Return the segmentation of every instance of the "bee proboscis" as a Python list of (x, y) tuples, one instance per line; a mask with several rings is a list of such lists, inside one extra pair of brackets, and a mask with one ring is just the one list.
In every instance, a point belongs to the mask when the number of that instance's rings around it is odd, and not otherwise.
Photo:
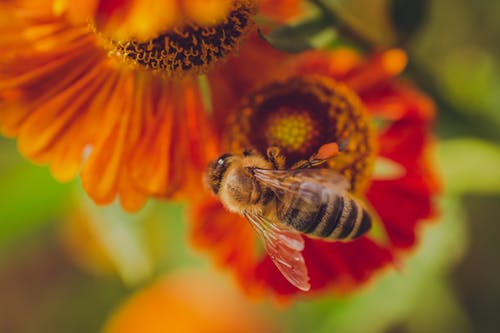
[(310, 289), (309, 279), (306, 266), (301, 252), (304, 248), (304, 242), (301, 233), (328, 241), (346, 241), (355, 239), (368, 232), (372, 224), (371, 217), (363, 202), (348, 192), (350, 185), (344, 176), (330, 169), (315, 167), (336, 156), (343, 147), (333, 142), (323, 146), (307, 160), (300, 161), (289, 168), (285, 168), (285, 159), (280, 149), (276, 147), (268, 148), (266, 157), (252, 150), (246, 150), (241, 154), (223, 154), (217, 159), (211, 162), (207, 170), (207, 182), (214, 194), (218, 196), (222, 203), (228, 210), (245, 216), (258, 234), (269, 256), (286, 279), (299, 289), (306, 291)]

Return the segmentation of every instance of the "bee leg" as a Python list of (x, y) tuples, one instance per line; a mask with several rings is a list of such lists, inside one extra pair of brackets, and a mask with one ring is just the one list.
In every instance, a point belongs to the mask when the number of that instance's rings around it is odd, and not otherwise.
[(299, 161), (292, 166), (291, 169), (303, 169), (312, 167), (320, 165), (324, 163), (328, 160), (333, 158), (339, 154), (340, 152), (344, 151), (348, 144), (349, 140), (345, 139), (339, 144), (332, 142), (324, 145), (320, 147), (316, 153), (312, 155), (309, 159), (305, 160)]
[(272, 164), (274, 169), (284, 169), (286, 164), (285, 160), (285, 156), (283, 154), (281, 150), (278, 146), (272, 146), (267, 149), (267, 158)]
[(292, 164), (291, 170), (304, 169), (312, 167), (315, 164), (311, 163), (311, 160), (302, 160), (297, 162), (293, 165)]
[(309, 168), (320, 165), (326, 162), (329, 159), (318, 159), (313, 158), (306, 160), (302, 160), (295, 163), (291, 168), (293, 170), (300, 169), (304, 169)]

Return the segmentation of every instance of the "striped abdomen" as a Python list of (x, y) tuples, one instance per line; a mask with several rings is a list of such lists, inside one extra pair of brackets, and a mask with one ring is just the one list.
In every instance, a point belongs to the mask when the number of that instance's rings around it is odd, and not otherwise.
[(277, 213), (279, 220), (285, 223), (296, 230), (309, 235), (330, 240), (346, 240), (355, 239), (366, 233), (371, 228), (371, 219), (369, 214), (360, 202), (355, 199), (348, 193), (339, 193), (333, 189), (324, 187), (318, 184), (303, 182), (297, 182), (295, 193), (284, 193), (282, 199), (277, 201)]

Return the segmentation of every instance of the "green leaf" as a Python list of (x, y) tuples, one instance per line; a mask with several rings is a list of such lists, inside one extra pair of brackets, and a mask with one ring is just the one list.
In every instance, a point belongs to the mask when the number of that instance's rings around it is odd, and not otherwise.
[(485, 141), (473, 138), (462, 138), (444, 141), (439, 144), (438, 151), (438, 156), (446, 186), (446, 191), (453, 194), (470, 193), (500, 193), (500, 148), (498, 145)]
[(157, 217), (160, 221), (166, 235), (166, 238), (161, 245), (166, 259), (167, 268), (192, 267), (211, 267), (213, 263), (205, 252), (194, 249), (189, 238), (190, 230), (189, 231), (190, 224), (187, 220), (186, 213), (189, 208), (185, 203), (165, 202), (161, 202), (156, 211)]
[(292, 23), (287, 25), (283, 25), (273, 30), (269, 34), (264, 34), (259, 28), (258, 32), (260, 37), (267, 41), (270, 45), (279, 50), (289, 53), (299, 53), (305, 51), (322, 47), (331, 43), (336, 40), (337, 35), (329, 20), (322, 16), (315, 17), (316, 18), (296, 23)]
[(51, 222), (57, 217), (70, 190), (72, 184), (61, 184), (54, 180), (47, 168), (34, 165), (20, 157), (15, 149), (14, 145), (3, 141), (0, 147), (3, 162), (0, 171), (0, 246), (38, 228), (43, 225)]

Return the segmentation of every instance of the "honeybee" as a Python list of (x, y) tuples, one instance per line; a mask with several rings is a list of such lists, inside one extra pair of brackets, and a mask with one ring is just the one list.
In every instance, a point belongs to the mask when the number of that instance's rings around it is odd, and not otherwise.
[(301, 161), (289, 168), (285, 168), (285, 158), (280, 149), (274, 146), (267, 150), (266, 157), (252, 150), (246, 150), (241, 154), (224, 154), (210, 163), (206, 173), (207, 182), (213, 192), (228, 210), (245, 216), (259, 236), (269, 256), (283, 275), (291, 284), (304, 291), (311, 289), (306, 266), (301, 252), (304, 248), (304, 242), (301, 233), (328, 241), (346, 241), (356, 239), (368, 232), (372, 224), (370, 214), (363, 203), (348, 192), (350, 185), (346, 178), (333, 170), (322, 168), (313, 168), (336, 156), (343, 147), (332, 142), (323, 146), (307, 160)]

